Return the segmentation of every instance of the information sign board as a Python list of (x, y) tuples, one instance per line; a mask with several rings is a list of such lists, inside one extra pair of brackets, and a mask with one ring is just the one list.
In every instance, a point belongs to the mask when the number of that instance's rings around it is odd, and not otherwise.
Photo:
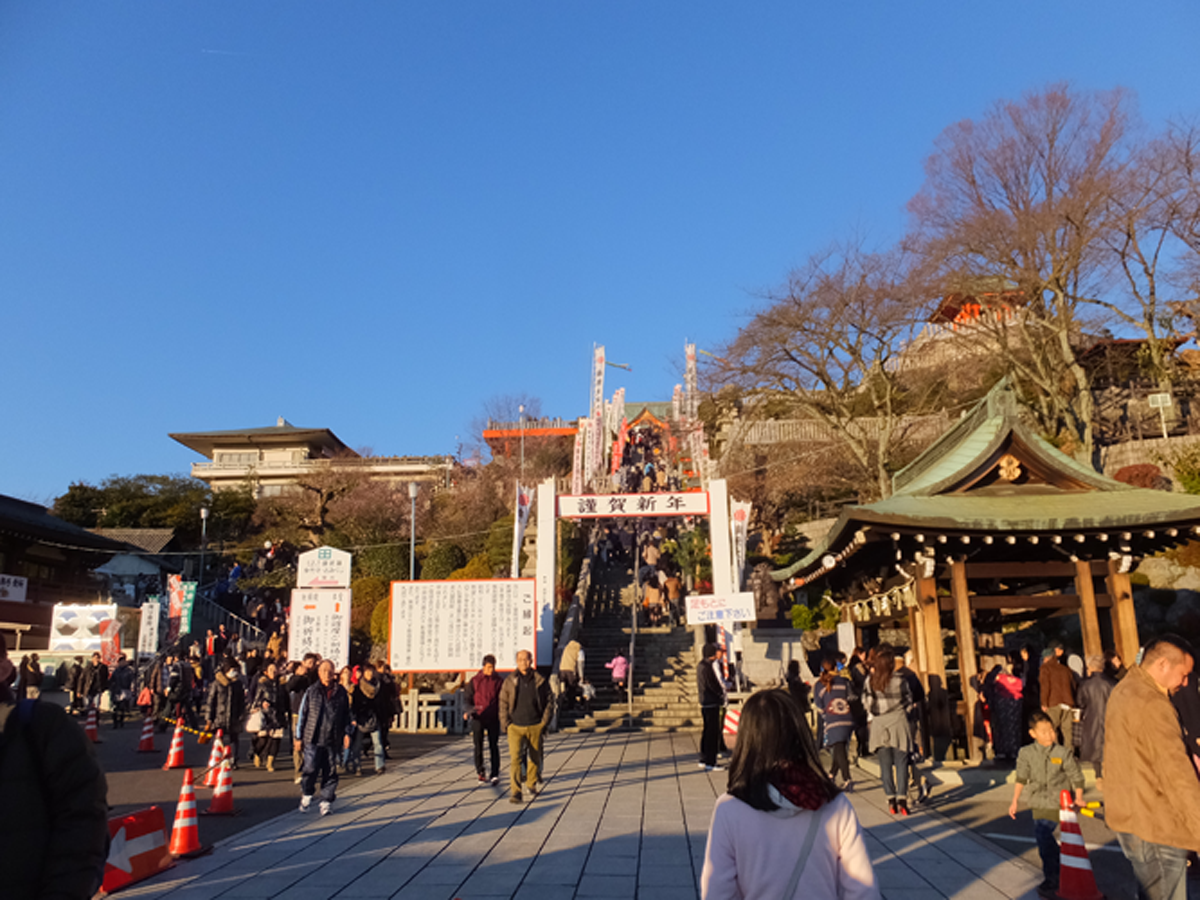
[(518, 650), (529, 650), (537, 663), (537, 605), (534, 579), (506, 579), (502, 580), (465, 580), (392, 582), (389, 646), (390, 663), (394, 671), (473, 671), (479, 668), (483, 655), (495, 654), (500, 669), (513, 669)]
[(349, 588), (351, 571), (351, 553), (332, 547), (320, 547), (299, 555), (297, 569), (297, 588)]
[(714, 595), (687, 595), (686, 600), (686, 610), (688, 625), (715, 623), (724, 624), (746, 621), (755, 621), (757, 617), (753, 592), (739, 592), (724, 596)]
[(348, 664), (351, 604), (351, 591), (347, 589), (294, 589), (292, 593), (288, 629), (289, 637), (288, 658), (296, 660), (311, 652), (333, 661), (338, 669)]
[(25, 577), (0, 574), (0, 600), (12, 602), (26, 602), (27, 592), (27, 581)]
[(692, 492), (596, 495), (563, 495), (558, 498), (558, 515), (562, 518), (654, 517), (677, 516), (705, 516), (709, 514), (709, 494), (703, 491)]

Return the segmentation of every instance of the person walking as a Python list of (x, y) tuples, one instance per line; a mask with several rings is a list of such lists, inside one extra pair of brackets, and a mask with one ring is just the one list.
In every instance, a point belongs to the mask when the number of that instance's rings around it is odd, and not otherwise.
[(628, 660), (619, 650), (616, 654), (609, 662), (605, 663), (605, 667), (611, 671), (612, 685), (619, 695), (625, 693), (628, 665)]
[(236, 661), (227, 658), (222, 661), (224, 670), (216, 672), (205, 702), (205, 731), (211, 732), (217, 728), (223, 730), (225, 744), (230, 750), (231, 767), (236, 769), (239, 755), (239, 735), (246, 708), (245, 691), (240, 678), (240, 670)]
[(909, 712), (914, 703), (907, 680), (896, 671), (894, 650), (889, 644), (881, 644), (876, 648), (869, 677), (865, 685), (864, 708), (870, 714), (869, 731), (869, 750), (877, 755), (884, 794), (888, 798), (890, 813), (907, 816), (908, 758), (913, 748), (912, 734), (909, 721)]
[(992, 734), (994, 755), (997, 759), (1015, 760), (1021, 748), (1023, 736), (1022, 718), (1024, 713), (1023, 686), (1021, 680), (1014, 672), (1014, 667), (1019, 658), (1015, 654), (1004, 663), (995, 679), (993, 689)]
[[(252, 732), (252, 744), (253, 764), (257, 768), (264, 764), (268, 772), (275, 772), (275, 761), (280, 747), (285, 718), (289, 703), (288, 694), (278, 677), (278, 668), (273, 661), (268, 661), (256, 680), (250, 706), (251, 711), (247, 721), (247, 731)], [(257, 715), (256, 729), (250, 728), (251, 720)]]
[(1179, 718), (1169, 697), (1183, 685), (1194, 664), (1194, 650), (1186, 641), (1176, 635), (1165, 635), (1147, 644), (1140, 664), (1131, 667), (1109, 696), (1105, 721), (1105, 823), (1115, 832), (1123, 852), (1131, 864), (1143, 895), (1154, 900), (1187, 900), (1187, 852), (1200, 852), (1200, 784), (1181, 736)]
[[(464, 719), (469, 720), (474, 746), (474, 763), (479, 783), (489, 782), (493, 785), (499, 785), (500, 756), (498, 743), (500, 730), (499, 697), (503, 681), (495, 671), (496, 661), (494, 655), (488, 654), (483, 657), (481, 670), (468, 682), (464, 690)], [(483, 748), (485, 734), (489, 745), (490, 777), (485, 770)]]
[(702, 717), (702, 733), (700, 745), (700, 759), (699, 766), (706, 771), (718, 771), (717, 756), (720, 744), (721, 715), (720, 711), (725, 699), (725, 690), (716, 669), (717, 659), (717, 645), (711, 642), (705, 644), (702, 649), (702, 661), (697, 668), (697, 686)]
[(1059, 737), (1060, 743), (1067, 748), (1073, 748), (1073, 710), (1075, 706), (1075, 676), (1062, 660), (1064, 649), (1060, 643), (1054, 641), (1044, 654), (1043, 662), (1039, 674), (1041, 707), (1053, 724)]
[(1074, 791), (1076, 805), (1083, 806), (1084, 777), (1075, 759), (1057, 739), (1055, 728), (1046, 712), (1035, 712), (1030, 719), (1030, 732), (1033, 742), (1022, 748), (1018, 753), (1013, 796), (1009, 810), (1009, 818), (1016, 819), (1020, 799), (1024, 794), (1033, 814), (1034, 835), (1042, 862), (1044, 880), (1037, 890), (1044, 896), (1053, 897), (1059, 886), (1061, 862), (1059, 846), (1053, 835), (1059, 821), (1061, 790)]
[(851, 683), (845, 678), (837, 674), (835, 658), (827, 657), (822, 662), (822, 669), (814, 693), (814, 701), (819, 713), (819, 727), (823, 746), (829, 749), (832, 760), (831, 778), (835, 778), (840, 770), (843, 780), (842, 790), (849, 791), (853, 789), (849, 766), (848, 744), (855, 727), (854, 718), (850, 702), (853, 693)]
[(76, 656), (72, 664), (67, 670), (67, 677), (64, 685), (69, 695), (69, 712), (76, 715), (83, 706), (82, 679), (84, 670), (83, 656)]
[(553, 713), (553, 699), (548, 681), (532, 667), (532, 653), (522, 649), (516, 655), (516, 670), (504, 680), (499, 693), (499, 723), (507, 736), (510, 754), (511, 803), (521, 803), (522, 796), (521, 766), (527, 766), (526, 783), (530, 801), (540, 791), (540, 776), (543, 765), (543, 735)]
[(317, 667), (317, 681), (304, 692), (295, 723), (294, 738), (302, 744), (302, 794), (299, 810), (303, 813), (308, 811), (320, 780), (320, 813), (323, 817), (331, 812), (338, 783), (338, 758), (342, 750), (349, 748), (351, 740), (349, 699), (344, 689), (336, 681), (334, 663), (330, 660), (322, 660)]
[(1098, 653), (1087, 657), (1086, 664), (1088, 673), (1077, 689), (1077, 702), (1080, 710), (1079, 733), (1080, 760), (1093, 763), (1097, 787), (1103, 789), (1103, 764), (1105, 729), (1105, 719), (1108, 701), (1116, 681), (1106, 674), (1104, 657)]
[(374, 666), (368, 663), (364, 667), (351, 695), (351, 712), (354, 725), (351, 749), (351, 767), (356, 775), (362, 773), (362, 747), (369, 739), (373, 749), (375, 774), (383, 774), (385, 770), (384, 747), (382, 733), (383, 716), (380, 705), (384, 699), (380, 692), (381, 682)]
[(121, 654), (113, 671), (108, 681), (108, 685), (114, 729), (123, 728), (125, 720), (132, 712), (133, 691), (135, 678), (135, 673), (125, 654)]
[(700, 884), (702, 900), (740, 900), (744, 898), (794, 898), (802, 882), (805, 896), (851, 900), (878, 900), (881, 896), (862, 829), (853, 807), (825, 774), (810, 731), (793, 700), (784, 690), (768, 690), (755, 693), (743, 705), (725, 793), (716, 801), (708, 833)]
[(560, 659), (559, 670), (559, 677), (562, 687), (560, 695), (560, 708), (564, 710), (572, 709), (577, 701), (578, 697), (578, 687), (583, 668), (584, 652), (581, 644), (577, 639), (573, 639), (564, 646)]
[(103, 663), (100, 652), (94, 652), (89, 662), (82, 672), (79, 682), (80, 686), (79, 691), (83, 697), (85, 707), (94, 707), (99, 711), (100, 695), (107, 690), (107, 684), (109, 676), (108, 666)]
[[(319, 655), (309, 652), (301, 660), (294, 663), (292, 673), (285, 685), (290, 701), (290, 733), (295, 734), (294, 724), (297, 720), (303, 699), (309, 688), (318, 681), (317, 666)], [(292, 738), (292, 750), (294, 770), (294, 782), (300, 785), (302, 778), (303, 759), (300, 739)]]
[(40, 688), (43, 675), (40, 665), (38, 653), (32, 653), (27, 657), (23, 657), (19, 669), (19, 683), (20, 699), (37, 699), (40, 695)]

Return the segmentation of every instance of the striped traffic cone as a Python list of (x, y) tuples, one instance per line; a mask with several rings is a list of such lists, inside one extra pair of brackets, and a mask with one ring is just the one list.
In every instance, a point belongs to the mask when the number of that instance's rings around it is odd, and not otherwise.
[(1063, 789), (1060, 794), (1061, 859), (1060, 884), (1057, 895), (1062, 900), (1104, 900), (1104, 896), (1098, 889), (1075, 811), (1072, 802), (1072, 791)]
[(100, 743), (98, 728), (98, 714), (95, 706), (89, 706), (85, 726), (85, 733), (88, 739), (93, 743)]
[(169, 848), (169, 852), (175, 857), (196, 853), (202, 849), (199, 838), (195, 796), (192, 769), (186, 770), (176, 811)]
[(185, 767), (184, 750), (183, 724), (182, 719), (176, 719), (176, 726), (169, 749), (168, 758), (163, 768), (165, 770)]
[(153, 738), (154, 720), (150, 717), (145, 717), (140, 740), (136, 752), (141, 753), (150, 753), (157, 752), (155, 747)]
[(219, 777), (209, 806), (204, 814), (209, 815), (234, 815), (235, 811), (233, 803), (231, 756), (232, 748), (226, 748), (225, 756), (218, 767)]
[(218, 771), (224, 758), (223, 731), (219, 728), (212, 743), (212, 747), (208, 763), (208, 768), (203, 781), (203, 786), (209, 788), (215, 787), (218, 782)]

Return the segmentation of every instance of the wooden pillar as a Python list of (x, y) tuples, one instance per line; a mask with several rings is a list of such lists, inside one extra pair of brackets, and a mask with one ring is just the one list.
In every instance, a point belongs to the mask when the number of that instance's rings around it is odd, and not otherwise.
[(1076, 573), (1075, 580), (1076, 592), (1080, 599), (1080, 617), (1084, 657), (1101, 654), (1103, 650), (1090, 561), (1080, 560), (1075, 562)]
[(908, 614), (909, 645), (913, 655), (914, 669), (919, 676), (924, 676), (925, 670), (924, 636), (923, 611), (919, 604), (918, 606), (909, 608)]
[(945, 689), (945, 665), (941, 625), (940, 608), (937, 593), (936, 581), (932, 578), (919, 577), (916, 584), (919, 602), (922, 610), (925, 630), (923, 653), (925, 683), (926, 689), (930, 689), (929, 676), (938, 677), (940, 687)]
[(975, 705), (977, 701), (977, 693), (973, 685), (976, 674), (976, 648), (969, 600), (965, 561), (956, 560), (951, 563), (952, 596), (954, 601), (955, 625), (960, 682), (964, 705), (963, 715), (969, 759), (974, 762), (981, 758), (975, 744), (974, 729)]
[(1138, 631), (1130, 581), (1128, 574), (1119, 572), (1119, 561), (1110, 559), (1108, 563), (1108, 583), (1113, 605), (1113, 626), (1116, 649), (1126, 667), (1132, 667), (1140, 646)]

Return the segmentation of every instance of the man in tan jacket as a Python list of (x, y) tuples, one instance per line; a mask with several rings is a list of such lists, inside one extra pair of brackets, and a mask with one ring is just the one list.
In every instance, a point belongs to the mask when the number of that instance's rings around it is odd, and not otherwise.
[(1164, 636), (1147, 644), (1141, 664), (1133, 668), (1111, 693), (1106, 716), (1105, 779), (1105, 810), (1107, 823), (1115, 832), (1140, 884), (1142, 895), (1150, 900), (1187, 900), (1187, 851), (1200, 851), (1200, 784), (1183, 742), (1181, 727), (1169, 695), (1180, 687), (1193, 667), (1193, 651), (1186, 641), (1176, 636)]

